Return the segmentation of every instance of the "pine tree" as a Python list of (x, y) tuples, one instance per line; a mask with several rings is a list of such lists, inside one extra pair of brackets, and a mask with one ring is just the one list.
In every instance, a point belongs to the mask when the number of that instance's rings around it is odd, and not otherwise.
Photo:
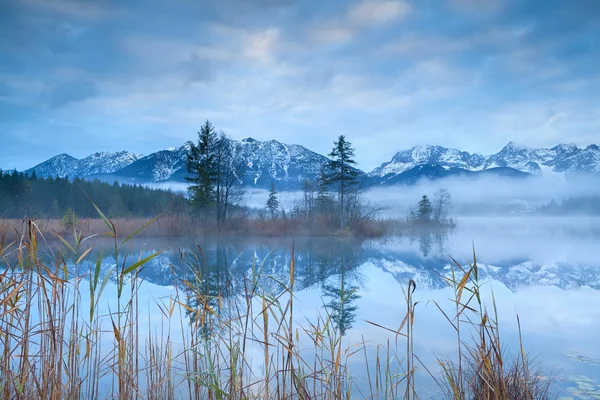
[(338, 193), (340, 205), (340, 228), (345, 230), (347, 213), (346, 197), (349, 191), (358, 184), (358, 170), (353, 166), (357, 164), (354, 159), (354, 150), (351, 145), (351, 143), (346, 141), (345, 136), (341, 135), (334, 143), (334, 147), (332, 151), (329, 155), (330, 159), (327, 165), (327, 173), (325, 179), (326, 183), (335, 187)]
[(267, 210), (270, 212), (272, 219), (275, 219), (276, 214), (278, 209), (279, 209), (279, 202), (277, 197), (277, 193), (273, 182), (271, 182), (270, 192), (269, 193), (269, 197), (266, 204)]
[(423, 195), (421, 199), (418, 204), (418, 208), (416, 218), (420, 222), (426, 223), (431, 221), (433, 209), (430, 201), (426, 195)]
[(217, 166), (216, 155), (216, 144), (218, 139), (217, 134), (212, 124), (207, 120), (198, 133), (198, 143), (188, 142), (189, 148), (186, 159), (186, 166), (189, 176), (184, 177), (190, 184), (188, 188), (192, 205), (197, 209), (206, 211), (209, 205), (213, 204), (216, 199)]

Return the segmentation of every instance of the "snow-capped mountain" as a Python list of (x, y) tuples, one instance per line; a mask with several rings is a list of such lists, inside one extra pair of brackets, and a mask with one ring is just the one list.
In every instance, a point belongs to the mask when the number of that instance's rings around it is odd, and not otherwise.
[(78, 167), (79, 160), (67, 154), (62, 153), (47, 160), (24, 172), (29, 174), (34, 173), (40, 177), (74, 177), (74, 174)]
[(530, 174), (561, 173), (600, 173), (600, 149), (594, 144), (581, 149), (574, 145), (567, 145), (563, 144), (547, 149), (529, 149), (518, 146), (511, 142), (496, 154), (486, 156), (476, 153), (471, 153), (441, 146), (418, 146), (396, 153), (392, 159), (373, 170), (368, 176), (375, 181), (381, 184), (389, 184), (396, 180), (398, 176), (419, 166), (430, 165), (436, 165), (446, 170), (459, 170), (475, 172), (480, 171), (502, 171), (506, 172), (510, 169)]
[(246, 167), (246, 173), (242, 179), (247, 186), (268, 187), (272, 181), (278, 183), (280, 188), (300, 188), (304, 180), (315, 181), (322, 166), (328, 161), (326, 157), (311, 151), (301, 145), (287, 145), (274, 140), (262, 142), (251, 138), (247, 138), (240, 141), (236, 148)]
[(156, 152), (141, 158), (120, 169), (112, 172), (110, 177), (104, 177), (112, 179), (117, 178), (120, 180), (134, 183), (150, 183), (163, 182), (168, 180), (177, 181), (184, 181), (186, 162), (186, 154), (188, 149), (185, 145), (178, 148), (173, 147)]
[[(249, 137), (238, 141), (232, 140), (235, 157), (245, 168), (245, 174), (240, 178), (246, 186), (266, 188), (274, 181), (278, 190), (300, 188), (304, 179), (315, 180), (322, 166), (327, 162), (327, 158), (311, 151), (302, 146), (293, 144), (289, 145), (273, 140), (262, 142)], [(184, 182), (186, 174), (186, 154), (188, 149), (185, 145), (178, 148), (171, 148), (154, 153), (139, 159), (119, 170), (115, 171), (108, 176), (96, 176), (103, 179), (114, 179), (134, 183), (153, 183), (169, 181)]]
[[(397, 152), (393, 158), (367, 174), (360, 172), (365, 186), (378, 185), (413, 184), (422, 179), (440, 179), (453, 176), (476, 177), (482, 175), (496, 175), (514, 178), (526, 177), (531, 175), (589, 173), (600, 174), (600, 149), (596, 144), (581, 148), (571, 144), (561, 144), (548, 149), (530, 149), (518, 146), (511, 142), (497, 153), (489, 156), (438, 146), (419, 146)], [(178, 148), (173, 147), (150, 154), (144, 157), (125, 151), (114, 153), (96, 153), (80, 160), (65, 154), (58, 155), (27, 171), (45, 177), (49, 176), (98, 178), (110, 181), (117, 180), (130, 183), (185, 182), (187, 144)], [(327, 158), (300, 145), (282, 143), (274, 140), (263, 141), (248, 138), (241, 140), (231, 140), (238, 160), (245, 166), (246, 172), (240, 178), (247, 187), (268, 188), (273, 180), (278, 190), (300, 189), (304, 180), (315, 181), (322, 166), (327, 162)]]
[(75, 158), (67, 154), (62, 154), (54, 157), (26, 171), (28, 173), (34, 173), (38, 176), (43, 177), (58, 177), (67, 178), (84, 177), (97, 174), (110, 174), (138, 160), (142, 156), (126, 151), (112, 152), (98, 152), (84, 158), (80, 159)]
[(455, 149), (450, 149), (440, 146), (416, 146), (410, 149), (397, 152), (389, 162), (386, 162), (372, 171), (369, 175), (374, 176), (383, 177), (389, 175), (397, 175), (421, 165), (434, 164), (444, 167), (460, 168), (470, 170), (474, 170), (482, 166), (485, 162), (485, 157), (478, 154), (473, 154)]

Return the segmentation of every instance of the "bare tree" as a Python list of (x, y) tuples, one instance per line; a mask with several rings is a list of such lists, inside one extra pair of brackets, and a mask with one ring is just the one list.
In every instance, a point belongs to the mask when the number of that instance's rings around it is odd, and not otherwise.
[(313, 229), (313, 220), (315, 204), (315, 189), (313, 183), (308, 180), (303, 180), (303, 198), (304, 202), (303, 206), (303, 210), (308, 226), (311, 232)]
[(451, 206), (451, 195), (449, 191), (445, 188), (440, 188), (434, 193), (433, 210), (433, 217), (434, 221), (438, 223), (444, 221), (448, 217), (448, 213)]
[(216, 186), (217, 208), (217, 223), (220, 230), (224, 226), (230, 213), (231, 207), (238, 205), (244, 197), (245, 191), (242, 185), (242, 177), (246, 170), (246, 166), (240, 156), (241, 153), (239, 148), (235, 148), (231, 140), (225, 134), (221, 132), (217, 144), (216, 158), (217, 164), (217, 178)]

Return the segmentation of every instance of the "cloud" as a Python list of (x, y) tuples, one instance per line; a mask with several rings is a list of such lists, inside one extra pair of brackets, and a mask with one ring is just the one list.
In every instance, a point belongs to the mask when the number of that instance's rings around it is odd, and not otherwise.
[(407, 2), (396, 0), (366, 0), (358, 3), (348, 11), (347, 20), (350, 24), (357, 26), (365, 26), (369, 27), (373, 26), (384, 25), (407, 15), (411, 8)]
[(503, 0), (451, 0), (452, 5), (457, 9), (462, 11), (475, 12), (483, 12), (487, 13), (492, 12), (496, 12), (500, 10), (503, 4)]
[(19, 0), (25, 5), (33, 9), (60, 14), (73, 18), (79, 18), (95, 20), (108, 16), (108, 12), (107, 8), (101, 6), (100, 2), (80, 0)]
[(410, 12), (411, 8), (408, 3), (400, 0), (364, 0), (356, 3), (351, 6), (342, 17), (336, 17), (329, 20), (325, 21), (313, 28), (311, 35), (315, 41), (327, 44), (348, 42), (357, 36), (361, 31), (386, 25), (405, 16)]
[(189, 57), (189, 59), (179, 64), (179, 67), (183, 74), (188, 78), (190, 82), (208, 82), (214, 78), (214, 68), (210, 59), (199, 56), (196, 52)]
[(71, 103), (78, 102), (90, 98), (95, 97), (98, 93), (97, 87), (94, 83), (82, 81), (75, 81), (71, 82), (68, 82), (57, 85), (49, 92), (47, 96), (49, 105), (52, 107), (61, 107)]
[(275, 54), (274, 54), (277, 49), (279, 38), (279, 31), (274, 28), (269, 28), (269, 29), (255, 33), (247, 34), (244, 39), (244, 53), (249, 59), (256, 60), (262, 63), (267, 63), (273, 61)]
[[(112, 135), (118, 148), (144, 153), (179, 144), (193, 136), (201, 122), (209, 117), (221, 129), (238, 138), (249, 136), (302, 144), (321, 153), (329, 152), (333, 138), (345, 133), (356, 146), (361, 168), (371, 169), (398, 150), (417, 144), (438, 144), (487, 153), (515, 139), (533, 146), (551, 145), (564, 141), (586, 144), (597, 141), (600, 124), (596, 93), (600, 90), (600, 49), (594, 40), (600, 33), (600, 15), (594, 1), (568, 2), (549, 0), (545, 3), (490, 0), (438, 2), (369, 0), (320, 2), (316, 0), (224, 0), (220, 2), (184, 0), (169, 4), (156, 0), (142, 2), (51, 0), (25, 0), (0, 4), (0, 79), (4, 84), (0, 101), (3, 112), (3, 130), (25, 133), (14, 140), (25, 145), (24, 136), (40, 130), (65, 139), (45, 142), (38, 150), (49, 157), (79, 145), (83, 156), (106, 147), (106, 137)], [(86, 141), (75, 141), (84, 132)]]

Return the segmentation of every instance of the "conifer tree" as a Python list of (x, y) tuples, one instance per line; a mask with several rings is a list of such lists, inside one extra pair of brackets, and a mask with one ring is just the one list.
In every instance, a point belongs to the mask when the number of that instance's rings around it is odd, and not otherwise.
[(188, 142), (189, 148), (186, 159), (186, 166), (189, 176), (185, 177), (186, 181), (190, 183), (188, 189), (191, 201), (193, 207), (205, 211), (216, 199), (217, 164), (216, 155), (218, 137), (213, 125), (207, 120), (198, 133), (198, 140), (196, 144), (192, 142)]
[(279, 208), (279, 202), (277, 197), (277, 193), (273, 182), (271, 182), (270, 192), (269, 193), (269, 197), (266, 204), (267, 210), (270, 212), (272, 219), (275, 219), (276, 214)]
[(327, 165), (327, 171), (325, 181), (328, 185), (334, 186), (337, 191), (340, 205), (340, 228), (344, 230), (346, 226), (347, 210), (346, 198), (350, 190), (358, 185), (358, 170), (354, 167), (357, 163), (354, 159), (354, 151), (350, 142), (346, 141), (345, 136), (341, 135), (334, 143), (334, 147), (332, 151), (329, 155), (330, 159)]
[(423, 195), (421, 199), (418, 204), (418, 208), (416, 218), (420, 222), (430, 222), (431, 220), (433, 209), (430, 201), (426, 195)]

